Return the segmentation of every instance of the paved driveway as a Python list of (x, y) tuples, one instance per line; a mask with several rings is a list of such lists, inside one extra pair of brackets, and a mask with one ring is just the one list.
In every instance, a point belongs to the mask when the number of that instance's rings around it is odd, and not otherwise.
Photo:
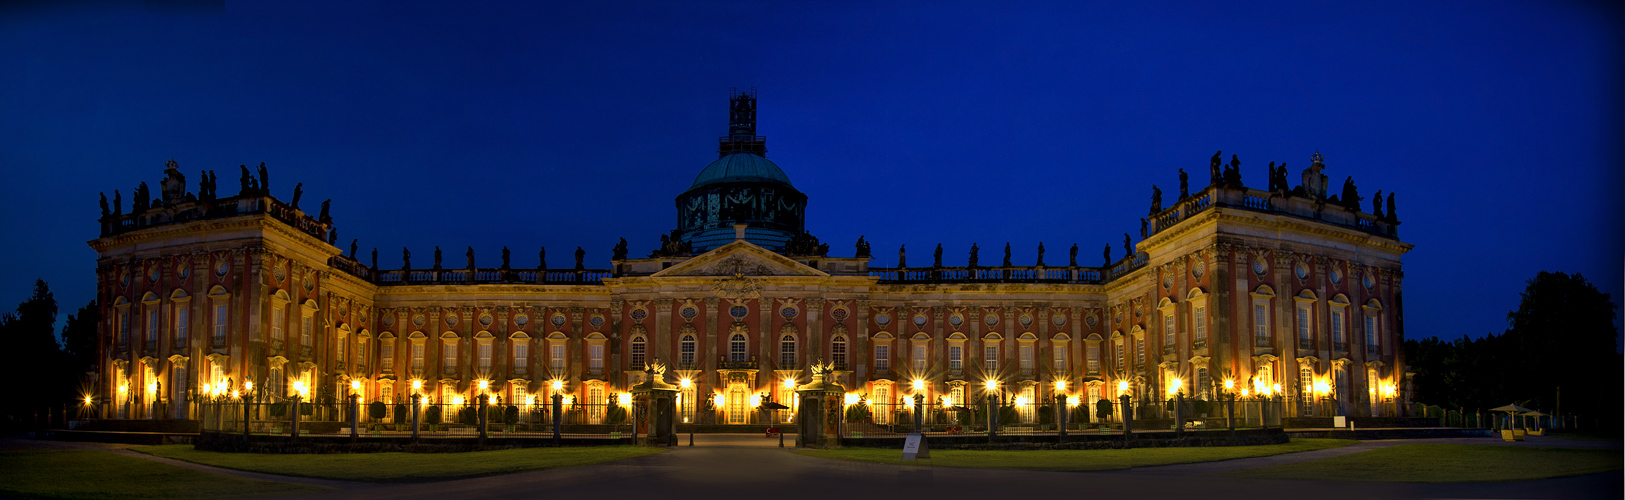
[[(1257, 499), (1280, 498), (1353, 499), (1454, 498), (1621, 498), (1623, 476), (1619, 471), (1586, 476), (1513, 483), (1432, 484), (1393, 484), (1229, 479), (1198, 475), (1239, 467), (1241, 460), (1194, 466), (1149, 467), (1126, 471), (1072, 473), (1011, 471), (880, 465), (804, 457), (776, 447), (777, 441), (754, 436), (702, 436), (697, 437), (695, 446), (609, 464), (417, 485), (390, 486), (333, 492), (318, 497), (339, 498), (444, 499), (451, 498), (766, 498), (777, 499), (918, 498), (978, 498), (992, 500), (1013, 500), (1012, 494), (1027, 498), (1146, 498)], [(1278, 456), (1257, 465), (1283, 462), (1287, 456)], [(1475, 444), (1491, 444), (1486, 440), (1470, 440)]]

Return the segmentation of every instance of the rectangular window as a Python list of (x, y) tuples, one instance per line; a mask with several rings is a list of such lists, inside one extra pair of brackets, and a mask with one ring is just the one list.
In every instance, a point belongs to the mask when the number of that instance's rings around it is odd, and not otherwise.
[(645, 366), (647, 342), (641, 338), (637, 338), (631, 343), (630, 352), (630, 366), (636, 369), (640, 369)]
[(390, 339), (385, 339), (380, 341), (380, 360), (381, 370), (385, 373), (393, 373), (393, 357), (394, 351), (393, 346), (394, 340)]
[(1209, 370), (1206, 368), (1197, 368), (1196, 387), (1194, 391), (1196, 398), (1200, 400), (1208, 400), (1211, 383), (1209, 379)]
[(954, 345), (949, 347), (949, 368), (952, 370), (961, 370), (963, 366), (963, 347), (959, 345)]
[(155, 342), (160, 334), (159, 325), (159, 316), (157, 308), (149, 308), (147, 312), (147, 319), (146, 328), (143, 333), (144, 337), (150, 342)]
[(1117, 340), (1114, 345), (1114, 349), (1116, 352), (1116, 365), (1118, 369), (1126, 369), (1125, 358), (1125, 350), (1123, 340)]
[(1137, 363), (1143, 366), (1146, 361), (1145, 340), (1143, 337), (1136, 337), (1135, 341), (1136, 347), (1136, 355)]
[(187, 344), (188, 338), (188, 316), (189, 311), (185, 304), (175, 306), (175, 336), (177, 345), (183, 347)]
[(927, 352), (927, 346), (922, 343), (917, 343), (913, 346), (912, 361), (913, 367), (916, 372), (923, 372), (926, 368), (928, 363)]
[(1063, 373), (1066, 369), (1066, 344), (1052, 344), (1052, 369), (1057, 373)]
[(965, 389), (963, 385), (956, 385), (951, 388), (948, 400), (949, 405), (963, 407), (965, 404)]
[(1086, 392), (1087, 395), (1083, 403), (1093, 406), (1095, 402), (1101, 400), (1101, 390), (1099, 384), (1095, 384), (1089, 386)]
[(1194, 343), (1198, 345), (1205, 345), (1207, 338), (1207, 326), (1206, 309), (1205, 305), (1199, 305), (1194, 308)]
[(1255, 336), (1257, 340), (1257, 345), (1261, 347), (1267, 347), (1269, 342), (1270, 335), (1269, 330), (1267, 309), (1265, 305), (1261, 304), (1255, 304), (1253, 310), (1253, 319), (1255, 332)]
[(877, 371), (882, 372), (889, 370), (889, 345), (876, 345), (875, 350), (875, 366)]
[(514, 341), (514, 369), (517, 374), (525, 374), (528, 370), (528, 340), (522, 339), (518, 339)]
[(680, 362), (685, 366), (690, 366), (695, 363), (696, 351), (696, 342), (690, 337), (685, 337), (680, 344)]
[(604, 348), (601, 343), (594, 343), (589, 348), (589, 367), (592, 373), (601, 373), (603, 369), (603, 354)]
[(478, 349), (479, 362), (478, 363), (479, 369), (486, 374), (490, 371), (492, 364), (492, 340), (488, 339), (484, 339), (479, 342)]
[(1164, 349), (1170, 348), (1176, 346), (1176, 332), (1174, 316), (1172, 313), (1163, 315), (1164, 345)]
[(1332, 339), (1334, 343), (1341, 343), (1345, 341), (1343, 323), (1343, 312), (1335, 309), (1331, 311), (1331, 325)]
[(457, 366), (457, 347), (456, 340), (452, 339), (445, 339), (442, 344), (442, 370), (454, 370)]
[(301, 320), (301, 346), (311, 346), (312, 344), (314, 326), (314, 319), (312, 315), (308, 314), (303, 314)]
[(555, 376), (562, 376), (565, 369), (566, 361), (566, 347), (562, 341), (555, 341), (550, 343), (551, 355), (551, 360), (550, 364)]
[(1098, 374), (1100, 370), (1099, 363), (1099, 344), (1092, 342), (1087, 345), (1087, 369), (1090, 374)]
[[(512, 390), (512, 399), (511, 404), (516, 405), (523, 405), (528, 404), (527, 397), (527, 388), (525, 383), (516, 383), (511, 384)], [(524, 411), (520, 414), (523, 415)]]
[(281, 307), (273, 307), (271, 318), (271, 338), (275, 341), (280, 342), (284, 340), (285, 309)]
[(998, 372), (999, 366), (999, 349), (997, 345), (988, 345), (984, 347), (984, 363), (985, 371), (990, 374)]
[(1377, 333), (1377, 325), (1375, 316), (1365, 316), (1365, 335), (1367, 350), (1368, 354), (1374, 355), (1380, 353), (1380, 346)]
[(116, 328), (118, 333), (119, 344), (127, 344), (129, 337), (129, 315), (127, 311), (121, 311), (118, 316)]
[(343, 335), (339, 335), (336, 340), (335, 345), (335, 358), (338, 364), (342, 365), (347, 361), (345, 347), (347, 343), (345, 338)]
[(227, 326), (229, 323), (229, 309), (227, 305), (222, 304), (215, 306), (214, 339), (215, 344), (224, 344), (227, 332)]
[(1298, 337), (1300, 349), (1308, 349), (1312, 348), (1311, 337), (1310, 310), (1306, 307), (1300, 307), (1298, 310)]
[(781, 368), (793, 368), (796, 363), (796, 344), (793, 339), (787, 337), (781, 341), (781, 348), (779, 364)]
[(283, 368), (279, 366), (270, 367), (268, 385), (267, 389), (270, 390), (272, 395), (279, 398), (286, 396), (286, 381), (283, 375)]
[(847, 346), (844, 337), (838, 337), (831, 345), (831, 360), (836, 370), (845, 370), (847, 365)]
[(1030, 344), (1020, 345), (1018, 356), (1019, 368), (1022, 374), (1031, 374), (1034, 366), (1034, 346)]
[(358, 336), (356, 345), (354, 362), (357, 366), (359, 371), (364, 372), (368, 359), (368, 353), (367, 351), (369, 338)]
[(411, 348), (412, 350), (412, 370), (415, 372), (422, 372), (425, 366), (425, 343), (421, 340), (413, 341)]

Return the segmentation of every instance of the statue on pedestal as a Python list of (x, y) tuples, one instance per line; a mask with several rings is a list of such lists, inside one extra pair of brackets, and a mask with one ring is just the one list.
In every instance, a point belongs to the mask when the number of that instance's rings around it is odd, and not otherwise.
[(436, 245), (434, 249), (433, 260), (433, 269), (438, 270), (442, 269), (442, 253), (441, 249)]
[(1004, 267), (1012, 267), (1013, 265), (1011, 258), (1011, 246), (1008, 241), (1004, 249), (1004, 255), (1002, 265)]
[(1036, 266), (1042, 267), (1045, 266), (1044, 260), (1045, 248), (1042, 242), (1039, 242), (1037, 250), (1037, 255)]
[(976, 243), (973, 242), (973, 244), (970, 250), (968, 262), (968, 267), (974, 268), (977, 267), (979, 259), (979, 248)]
[(942, 255), (943, 251), (942, 246), (939, 242), (936, 246), (934, 253), (934, 260), (933, 267), (942, 267)]
[(505, 270), (510, 269), (510, 251), (508, 247), (504, 246), (501, 251), (501, 269)]
[(1069, 266), (1075, 267), (1078, 266), (1077, 259), (1077, 255), (1079, 251), (1078, 245), (1075, 242), (1071, 247), (1069, 251)]
[(1179, 200), (1182, 201), (1189, 198), (1188, 179), (1188, 175), (1182, 168), (1178, 169), (1179, 175)]
[(403, 265), (402, 270), (411, 270), (411, 251), (407, 248), (403, 247)]

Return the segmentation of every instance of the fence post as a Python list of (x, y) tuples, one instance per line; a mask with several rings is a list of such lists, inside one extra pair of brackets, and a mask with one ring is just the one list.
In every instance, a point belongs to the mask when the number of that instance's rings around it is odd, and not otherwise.
[(418, 394), (413, 394), (411, 398), (412, 414), (412, 440), (415, 444), (419, 438), (420, 421), (421, 407), (420, 403), (422, 395)]
[(251, 420), (251, 398), (246, 394), (242, 397), (243, 407), (243, 415), (244, 419), (243, 434), (245, 442), (250, 434)]
[(477, 410), (478, 414), (479, 438), (479, 446), (484, 447), (487, 436), (487, 428), (488, 406), (489, 396), (485, 394), (481, 394), (478, 398)]
[(1058, 423), (1058, 431), (1057, 444), (1064, 442), (1067, 432), (1067, 422), (1069, 414), (1067, 407), (1067, 396), (1063, 393), (1059, 393), (1054, 395), (1054, 407), (1058, 414), (1056, 420)]
[(552, 419), (553, 441), (554, 446), (561, 446), (561, 428), (562, 406), (562, 395), (558, 394), (552, 394)]
[(1183, 405), (1184, 402), (1183, 391), (1176, 393), (1174, 401), (1174, 412), (1175, 416), (1174, 420), (1175, 432), (1176, 437), (1182, 438), (1184, 434), (1184, 424)]
[(352, 394), (348, 396), (349, 402), (348, 407), (350, 414), (350, 435), (352, 443), (356, 442), (358, 435), (358, 416), (359, 412), (358, 399), (358, 395)]
[(1133, 416), (1130, 395), (1124, 394), (1119, 396), (1119, 400), (1121, 408), (1121, 414), (1123, 419), (1124, 439), (1126, 441), (1132, 439), (1132, 424)]
[(1234, 393), (1229, 393), (1226, 403), (1227, 409), (1227, 428), (1233, 434), (1235, 430), (1235, 407), (1236, 397)]
[(299, 414), (302, 410), (302, 406), (299, 395), (295, 394), (293, 398), (293, 405), (291, 415), (291, 430), (290, 441), (296, 441), (299, 433)]

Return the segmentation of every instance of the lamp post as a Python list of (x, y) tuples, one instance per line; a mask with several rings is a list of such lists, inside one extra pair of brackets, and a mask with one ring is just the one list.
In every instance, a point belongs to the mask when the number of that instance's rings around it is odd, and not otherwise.
[(985, 382), (986, 394), (985, 398), (988, 409), (988, 429), (989, 443), (992, 443), (994, 435), (996, 437), (999, 407), (998, 402), (999, 397), (998, 393), (999, 383), (996, 379), (990, 379)]

